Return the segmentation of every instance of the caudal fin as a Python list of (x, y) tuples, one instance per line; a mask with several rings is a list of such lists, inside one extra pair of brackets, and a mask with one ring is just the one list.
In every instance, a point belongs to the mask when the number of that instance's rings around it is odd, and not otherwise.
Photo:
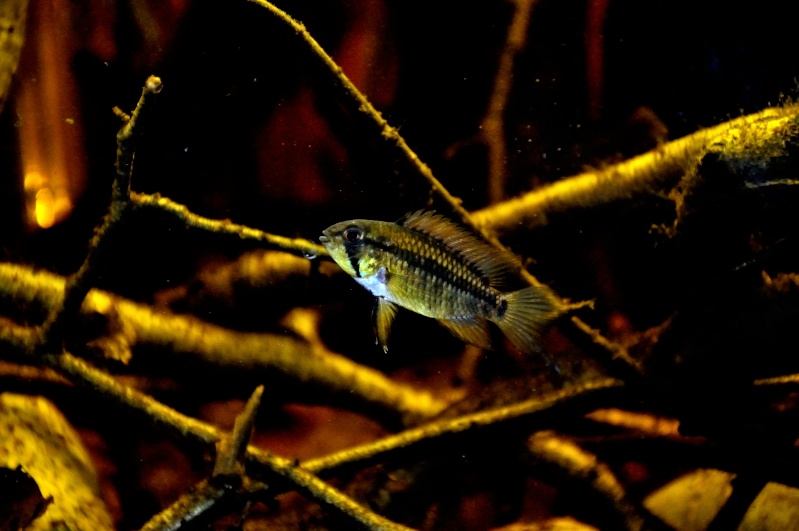
[(507, 303), (507, 308), (503, 314), (494, 320), (501, 330), (515, 347), (522, 352), (527, 354), (540, 351), (539, 340), (546, 325), (559, 313), (545, 289), (532, 286), (521, 290), (505, 294), (504, 298)]

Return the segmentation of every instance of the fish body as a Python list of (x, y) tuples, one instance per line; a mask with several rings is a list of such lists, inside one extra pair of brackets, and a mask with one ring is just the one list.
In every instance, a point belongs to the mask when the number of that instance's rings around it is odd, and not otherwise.
[(434, 212), (420, 211), (409, 215), (397, 223), (358, 219), (337, 223), (324, 230), (320, 240), (338, 265), (376, 297), (375, 323), (378, 343), (387, 351), (387, 341), (391, 323), (399, 306), (435, 319), (464, 341), (490, 349), (488, 322), (494, 322), (521, 352), (537, 351), (540, 331), (553, 314), (553, 308), (547, 295), (542, 289), (534, 287), (507, 292), (501, 289), (510, 276), (522, 267), (514, 256), (489, 245), (474, 235)]

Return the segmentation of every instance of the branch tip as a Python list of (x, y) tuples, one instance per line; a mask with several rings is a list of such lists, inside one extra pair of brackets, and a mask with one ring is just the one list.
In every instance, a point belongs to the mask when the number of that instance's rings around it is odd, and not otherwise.
[(161, 80), (158, 76), (151, 75), (147, 80), (144, 89), (147, 93), (154, 94), (160, 93), (163, 87), (163, 84)]
[(238, 485), (243, 478), (245, 473), (243, 458), (253, 431), (255, 419), (264, 389), (262, 384), (253, 392), (244, 409), (235, 419), (233, 430), (218, 443), (218, 452), (212, 476), (216, 478), (222, 478), (224, 482), (235, 481)]
[(116, 106), (115, 105), (112, 109), (113, 114), (118, 117), (123, 124), (127, 124), (130, 120), (131, 118), (129, 114), (123, 111), (120, 107)]

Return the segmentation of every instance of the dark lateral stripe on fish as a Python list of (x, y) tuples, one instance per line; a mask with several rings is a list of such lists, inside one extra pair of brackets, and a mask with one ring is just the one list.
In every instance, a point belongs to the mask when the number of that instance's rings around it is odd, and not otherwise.
[[(415, 267), (433, 277), (437, 277), (454, 288), (470, 295), (494, 308), (498, 305), (497, 293), (489, 287), (487, 282), (474, 265), (465, 260), (460, 262), (479, 284), (473, 284), (468, 276), (456, 274), (434, 258), (424, 259), (410, 250), (406, 250), (369, 237), (364, 237), (363, 243), (393, 254), (397, 259), (408, 262), (409, 267)], [(419, 232), (423, 237), (428, 238), (430, 247), (437, 246), (438, 257), (445, 256), (449, 251), (436, 240)], [(350, 259), (353, 267), (360, 277), (356, 260)]]

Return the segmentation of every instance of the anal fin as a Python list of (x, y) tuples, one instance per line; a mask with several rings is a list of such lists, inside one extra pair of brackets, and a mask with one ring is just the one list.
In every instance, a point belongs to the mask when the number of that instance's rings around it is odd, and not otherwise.
[(471, 316), (454, 319), (440, 319), (437, 321), (444, 326), (454, 335), (463, 341), (486, 349), (490, 349), (491, 345), (487, 320), (478, 316)]

